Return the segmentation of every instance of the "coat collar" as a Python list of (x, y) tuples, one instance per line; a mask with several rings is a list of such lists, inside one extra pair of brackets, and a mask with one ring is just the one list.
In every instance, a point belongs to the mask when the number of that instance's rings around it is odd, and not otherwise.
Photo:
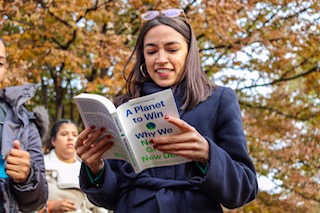
[(24, 84), (26, 85), (18, 86), (7, 87), (0, 90), (0, 98), (2, 99), (12, 107), (16, 107), (15, 106), (18, 108), (33, 97), (35, 95), (37, 87), (35, 84)]

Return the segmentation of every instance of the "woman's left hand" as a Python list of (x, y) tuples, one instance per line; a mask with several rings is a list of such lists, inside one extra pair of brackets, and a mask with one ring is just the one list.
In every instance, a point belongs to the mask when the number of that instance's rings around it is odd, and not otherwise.
[(181, 133), (176, 135), (172, 135), (157, 137), (151, 140), (151, 142), (155, 148), (161, 151), (166, 153), (179, 155), (192, 160), (206, 164), (209, 158), (209, 145), (207, 140), (192, 126), (183, 120), (175, 117), (166, 115), (165, 120), (177, 126), (181, 131)]

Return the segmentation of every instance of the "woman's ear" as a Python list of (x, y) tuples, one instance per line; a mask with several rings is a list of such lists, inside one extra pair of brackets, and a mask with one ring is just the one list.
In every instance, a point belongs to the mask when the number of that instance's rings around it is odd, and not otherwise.
[(56, 144), (55, 139), (56, 138), (51, 138), (51, 143), (54, 148), (55, 146), (55, 142)]

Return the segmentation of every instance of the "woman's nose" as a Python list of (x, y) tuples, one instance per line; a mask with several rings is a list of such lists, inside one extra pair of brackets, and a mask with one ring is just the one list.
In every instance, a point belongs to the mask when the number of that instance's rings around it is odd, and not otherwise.
[(78, 138), (76, 136), (72, 135), (68, 135), (68, 140), (76, 140)]
[(159, 64), (162, 64), (168, 62), (168, 57), (166, 53), (164, 52), (166, 51), (159, 51), (158, 56), (155, 62)]

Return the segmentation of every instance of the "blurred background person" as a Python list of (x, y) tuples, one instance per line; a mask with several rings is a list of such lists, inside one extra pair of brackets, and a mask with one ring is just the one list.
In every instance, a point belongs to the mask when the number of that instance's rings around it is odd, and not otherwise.
[[(47, 201), (48, 193), (48, 188), (45, 176), (45, 172), (41, 137), (46, 135), (49, 125), (49, 119), (48, 114), (44, 107), (35, 107), (33, 112), (29, 112), (25, 106), (26, 102), (33, 98), (36, 92), (37, 86), (34, 84), (28, 84), (21, 86), (13, 86), (0, 89), (0, 183), (0, 213), (15, 213), (20, 211), (27, 212), (35, 211), (43, 207)], [(6, 49), (3, 41), (0, 37), (0, 82), (2, 82), (7, 71)]]
[(108, 212), (108, 210), (93, 205), (87, 198), (85, 193), (80, 190), (79, 181), (79, 174), (81, 162), (76, 158), (75, 151), (75, 145), (78, 135), (78, 130), (77, 126), (72, 120), (63, 119), (56, 122), (51, 129), (50, 137), (48, 139), (45, 144), (45, 163), (46, 173), (49, 189), (49, 198), (46, 207), (38, 212), (64, 212), (91, 213), (89, 212), (97, 213)]

